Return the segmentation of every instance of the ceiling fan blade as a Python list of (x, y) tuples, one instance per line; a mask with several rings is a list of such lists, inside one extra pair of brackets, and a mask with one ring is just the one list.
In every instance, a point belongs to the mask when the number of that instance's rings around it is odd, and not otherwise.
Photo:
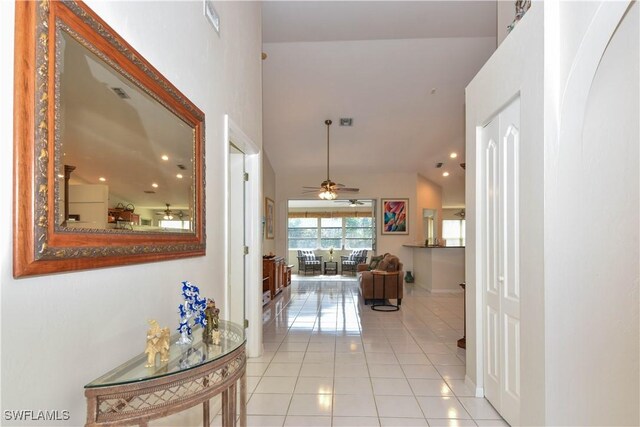
[(341, 188), (345, 187), (345, 185), (340, 183), (333, 183), (335, 184), (331, 186), (334, 187)]
[(306, 190), (320, 190), (323, 188), (319, 187), (303, 186), (302, 188)]
[(351, 188), (345, 187), (337, 190), (337, 191), (342, 192), (359, 192), (359, 188)]

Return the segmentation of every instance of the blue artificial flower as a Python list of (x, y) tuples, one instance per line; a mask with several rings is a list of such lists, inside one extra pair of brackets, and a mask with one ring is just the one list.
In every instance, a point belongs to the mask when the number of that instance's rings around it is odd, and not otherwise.
[(187, 314), (185, 308), (183, 304), (181, 304), (178, 306), (179, 312), (179, 314), (182, 319), (184, 319), (185, 318)]
[(204, 327), (206, 324), (206, 318), (204, 314), (205, 313), (200, 313), (194, 320), (194, 324), (199, 324)]

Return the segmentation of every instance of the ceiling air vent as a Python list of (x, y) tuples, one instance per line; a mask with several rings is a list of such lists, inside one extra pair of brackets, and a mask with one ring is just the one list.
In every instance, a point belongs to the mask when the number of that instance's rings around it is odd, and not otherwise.
[(112, 87), (111, 89), (122, 99), (130, 99), (130, 97), (122, 88), (116, 87)]
[(436, 162), (436, 168), (440, 168), (444, 165), (443, 164), (442, 162), (438, 162), (437, 164)]
[(353, 119), (351, 118), (339, 118), (340, 126), (352, 126)]
[(182, 170), (186, 170), (187, 169), (185, 165), (181, 164), (177, 164), (177, 167)]
[(150, 190), (144, 190), (144, 193), (149, 194), (154, 194), (157, 192)]

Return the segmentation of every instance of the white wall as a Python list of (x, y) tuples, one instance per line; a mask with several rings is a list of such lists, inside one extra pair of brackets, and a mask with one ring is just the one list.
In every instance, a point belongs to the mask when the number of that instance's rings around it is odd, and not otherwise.
[[(276, 177), (275, 172), (267, 155), (263, 150), (262, 160), (263, 159), (262, 167), (263, 175), (263, 196), (275, 201), (276, 195)], [(265, 239), (266, 234), (263, 231), (263, 254), (276, 253), (275, 239)], [(263, 216), (265, 215), (264, 208), (264, 200), (262, 206), (263, 212)]]
[[(176, 327), (181, 280), (189, 280), (199, 285), (203, 294), (222, 301), (224, 293), (222, 260), (225, 248), (217, 200), (224, 195), (223, 162), (229, 148), (223, 134), (224, 113), (228, 113), (256, 144), (261, 145), (261, 11), (258, 2), (217, 2), (216, 8), (221, 17), (222, 35), (218, 37), (203, 17), (201, 2), (110, 2), (92, 1), (88, 4), (198, 106), (206, 113), (207, 231), (207, 256), (181, 260), (14, 280), (12, 276), (12, 249), (11, 230), (5, 228), (0, 235), (0, 249), (2, 329), (2, 409), (65, 409), (71, 411), (71, 420), (60, 424), (82, 425), (85, 421), (86, 405), (82, 389), (85, 384), (144, 350), (147, 319), (154, 318), (162, 325)], [(2, 62), (0, 136), (3, 141), (0, 158), (0, 200), (3, 207), (12, 205), (12, 76), (13, 62), (14, 2), (0, 2), (0, 57)], [(201, 407), (164, 421), (170, 425), (201, 424)]]
[[(547, 162), (548, 202), (545, 218), (549, 244), (545, 248), (545, 281), (547, 330), (545, 343), (549, 353), (547, 367), (547, 423), (555, 425), (640, 425), (640, 402), (639, 247), (639, 142), (640, 128), (639, 5), (635, 2), (610, 39), (603, 38), (604, 55), (595, 58), (597, 68), (583, 104), (574, 104), (572, 110), (582, 109), (582, 126), (573, 133), (560, 129), (559, 140), (551, 146), (553, 161)], [(616, 21), (608, 29), (590, 13), (586, 23), (574, 24), (576, 15), (560, 13), (560, 28), (583, 28), (583, 36), (589, 27), (612, 31)], [(574, 53), (562, 63), (577, 66), (582, 64)], [(573, 119), (563, 112), (561, 120), (564, 124)], [(579, 8), (566, 6), (560, 12), (569, 12)], [(561, 74), (573, 78), (577, 75), (568, 72)]]
[(417, 179), (417, 202), (414, 208), (416, 212), (416, 225), (417, 229), (415, 235), (418, 241), (422, 241), (423, 244), (426, 239), (427, 235), (425, 228), (423, 210), (426, 209), (432, 209), (437, 211), (437, 239), (442, 240), (442, 227), (443, 213), (442, 209), (443, 201), (443, 196), (442, 187), (418, 174)]
[(512, 23), (515, 17), (515, 0), (506, 0), (502, 1), (497, 1), (497, 43), (499, 46), (502, 42), (508, 35), (507, 27)]
[(640, 421), (640, 358), (638, 237), (639, 160), (638, 7), (636, 3), (620, 23), (628, 2), (537, 2), (467, 88), (467, 285), (467, 376), (481, 384), (482, 367), (476, 354), (482, 323), (478, 312), (480, 291), (476, 288), (478, 246), (476, 174), (476, 130), (513, 96), (521, 96), (520, 255), (521, 309), (521, 425), (638, 425)]
[(525, 425), (545, 425), (545, 387), (544, 378), (545, 356), (544, 333), (544, 245), (543, 234), (544, 144), (544, 82), (543, 7), (530, 9), (468, 86), (466, 93), (467, 104), (466, 231), (466, 248), (467, 342), (466, 375), (474, 383), (482, 389), (483, 375), (480, 341), (482, 336), (482, 313), (476, 309), (481, 306), (482, 294), (477, 278), (482, 272), (478, 242), (481, 235), (476, 223), (478, 212), (476, 207), (480, 205), (480, 193), (476, 190), (477, 167), (476, 160), (480, 155), (476, 137), (479, 127), (483, 126), (515, 97), (520, 95), (521, 101), (521, 159), (519, 187), (520, 202), (520, 263), (521, 305), (521, 422)]
[[(354, 196), (345, 196), (339, 198), (355, 197), (362, 199), (377, 199), (377, 254), (388, 252), (397, 255), (403, 263), (405, 271), (412, 269), (412, 250), (401, 245), (420, 240), (424, 243), (424, 238), (419, 238), (420, 228), (416, 225), (418, 220), (423, 220), (417, 217), (417, 173), (383, 173), (379, 174), (343, 174), (331, 178), (337, 182), (341, 182), (350, 187), (356, 187), (361, 190)], [(316, 194), (308, 195), (301, 194), (302, 186), (311, 186), (318, 185), (320, 180), (313, 176), (304, 174), (278, 174), (276, 181), (277, 192), (276, 205), (276, 254), (287, 254), (286, 246), (287, 212), (287, 200), (294, 199), (316, 198)], [(409, 235), (380, 235), (380, 198), (409, 198)], [(297, 259), (290, 259), (288, 263), (297, 265)]]

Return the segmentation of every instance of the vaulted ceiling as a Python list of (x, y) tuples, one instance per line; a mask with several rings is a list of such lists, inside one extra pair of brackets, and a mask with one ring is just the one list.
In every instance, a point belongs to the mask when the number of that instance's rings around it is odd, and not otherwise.
[[(394, 1), (380, 2), (263, 2), (263, 49), (268, 57), (263, 63), (264, 148), (277, 174), (308, 173), (311, 178), (321, 177), (326, 168), (326, 118), (334, 120), (331, 136), (331, 176), (339, 182), (341, 173), (394, 172), (417, 172), (442, 186), (445, 206), (462, 206), (464, 202), (464, 171), (459, 165), (464, 159), (464, 88), (496, 48), (496, 2), (488, 2), (398, 2)], [(340, 127), (337, 122), (340, 117), (353, 117), (353, 127)], [(451, 151), (459, 154), (455, 160), (448, 158)], [(437, 162), (444, 162), (443, 169), (434, 168)], [(451, 174), (446, 178), (441, 175), (445, 170)]]

